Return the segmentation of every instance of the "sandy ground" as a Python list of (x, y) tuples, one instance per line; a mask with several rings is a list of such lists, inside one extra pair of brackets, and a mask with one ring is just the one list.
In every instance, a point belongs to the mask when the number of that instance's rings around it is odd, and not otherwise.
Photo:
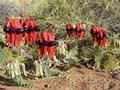
[(0, 84), (0, 90), (120, 90), (120, 75), (118, 74), (111, 74), (103, 72), (99, 72), (92, 70), (84, 68), (79, 68), (81, 69), (75, 68), (73, 68), (67, 72), (65, 76), (61, 77), (53, 77), (49, 79), (42, 79), (31, 81), (33, 84), (33, 88), (31, 89), (23, 88), (19, 87), (7, 86)]

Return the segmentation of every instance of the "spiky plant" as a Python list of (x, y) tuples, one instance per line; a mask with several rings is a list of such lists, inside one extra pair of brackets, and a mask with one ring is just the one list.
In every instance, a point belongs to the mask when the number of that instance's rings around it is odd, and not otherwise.
[(7, 70), (5, 69), (7, 64), (11, 62), (13, 59), (13, 55), (11, 51), (7, 48), (3, 48), (5, 49), (1, 49), (0, 52), (0, 66), (2, 71), (5, 72)]

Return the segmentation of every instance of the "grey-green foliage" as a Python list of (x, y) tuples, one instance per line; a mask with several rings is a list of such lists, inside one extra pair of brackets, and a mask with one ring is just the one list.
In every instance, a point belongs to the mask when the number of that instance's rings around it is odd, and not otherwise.
[(16, 61), (16, 62), (9, 63), (6, 68), (6, 73), (10, 79), (8, 82), (9, 84), (15, 86), (19, 86), (27, 88), (32, 88), (32, 84), (28, 82), (23, 80), (22, 75), (27, 76), (26, 70), (25, 69), (25, 65), (22, 63), (21, 65), (20, 63)]
[(78, 47), (76, 46), (72, 48), (68, 53), (68, 55), (67, 53), (64, 59), (69, 62), (74, 61), (75, 62), (79, 62), (79, 59), (77, 57), (78, 51)]
[(52, 75), (52, 71), (50, 69), (49, 63), (47, 63), (43, 65), (43, 69), (44, 75), (46, 78), (50, 78)]
[(25, 69), (25, 65), (26, 64), (22, 63), (20, 65), (21, 74), (25, 76), (27, 76), (26, 67)]
[(17, 61), (15, 61), (11, 63), (8, 63), (6, 68), (6, 72), (8, 76), (9, 77), (13, 79), (17, 76), (21, 76), (22, 78), (22, 75), (27, 76), (27, 73), (26, 72), (24, 63), (20, 63)]
[(43, 67), (42, 63), (39, 63), (36, 59), (34, 63), (35, 67), (35, 74), (38, 78), (38, 76), (43, 76), (41, 77), (45, 76), (43, 74), (43, 69), (42, 65)]
[(17, 62), (15, 63), (16, 62), (12, 63), (9, 63), (6, 68), (8, 77), (12, 78), (12, 79), (19, 75), (21, 76), (21, 74), (19, 66)]
[(68, 54), (66, 54), (65, 58), (63, 58), (62, 62), (66, 69), (69, 69), (75, 66), (79, 63), (80, 59), (77, 57), (78, 53), (78, 47), (76, 46), (72, 48), (68, 51)]
[(23, 79), (22, 77), (18, 75), (17, 77), (16, 75), (14, 79), (10, 79), (8, 82), (10, 85), (14, 86), (18, 86), (26, 88), (32, 88), (34, 86), (32, 84), (24, 80)]
[(40, 76), (48, 78), (52, 76), (52, 70), (51, 72), (49, 62), (40, 62), (42, 61), (38, 62), (40, 61), (36, 61), (34, 62), (35, 66), (35, 72), (37, 77)]
[[(51, 68), (51, 62), (47, 61), (37, 61), (37, 59), (34, 63), (35, 67), (35, 73), (36, 77), (42, 76), (40, 77), (44, 78), (42, 77), (49, 78), (53, 76), (61, 76), (63, 74), (62, 71), (61, 71), (57, 69), (55, 69), (55, 70)], [(53, 67), (56, 68), (56, 67), (57, 66)]]

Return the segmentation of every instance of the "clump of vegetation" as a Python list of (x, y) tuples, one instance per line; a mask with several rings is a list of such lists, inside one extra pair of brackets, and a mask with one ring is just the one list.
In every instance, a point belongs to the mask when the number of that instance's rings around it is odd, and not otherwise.
[(9, 85), (16, 86), (18, 86), (26, 88), (32, 88), (34, 86), (32, 84), (24, 80), (23, 80), (21, 76), (17, 76), (13, 79), (10, 79), (7, 81)]
[(109, 71), (114, 69), (114, 68), (119, 66), (119, 63), (117, 58), (115, 58), (117, 57), (111, 54), (105, 54), (102, 59), (101, 64), (101, 68)]
[(120, 62), (119, 61), (116, 57), (116, 56), (110, 53), (104, 53), (98, 52), (100, 53), (96, 54), (95, 59), (95, 65), (96, 69), (103, 69), (107, 71), (110, 71), (117, 67), (118, 67)]

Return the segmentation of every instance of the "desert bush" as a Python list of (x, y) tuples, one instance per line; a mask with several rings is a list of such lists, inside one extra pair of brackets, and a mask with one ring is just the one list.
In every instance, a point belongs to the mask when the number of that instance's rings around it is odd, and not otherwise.
[(32, 16), (36, 17), (40, 19), (41, 17), (46, 19), (47, 21), (51, 23), (61, 31), (61, 30), (65, 29), (64, 26), (67, 22), (71, 22), (75, 23), (79, 22), (84, 23), (89, 27), (93, 24), (95, 23), (99, 24), (103, 27), (108, 29), (118, 31), (119, 25), (118, 23), (120, 19), (119, 20), (119, 16), (120, 16), (118, 12), (119, 12), (119, 0), (114, 1), (112, 0), (97, 0), (99, 1), (94, 0), (90, 1), (92, 0), (85, 1), (87, 0), (63, 0), (65, 1), (57, 0), (50, 0), (52, 1), (47, 0), (43, 1), (45, 2), (39, 1), (41, 3), (38, 5), (38, 3), (33, 3), (37, 5), (39, 6), (37, 8), (36, 6), (36, 12), (34, 9), (32, 13), (32, 9), (31, 11), (31, 16)]
[(114, 50), (114, 54), (113, 52), (109, 52), (101, 51), (96, 52), (93, 54), (93, 52), (92, 52), (87, 55), (89, 56), (89, 54), (92, 55), (94, 56), (92, 57), (94, 58), (92, 58), (95, 62), (93, 66), (98, 70), (102, 69), (106, 71), (110, 71), (117, 67), (119, 67), (119, 62), (120, 64), (119, 57), (119, 51), (118, 53), (119, 50), (115, 51)]
[(84, 47), (86, 48), (81, 48), (83, 49), (79, 50), (80, 54), (79, 52), (80, 58), (81, 58), (85, 60), (90, 60), (94, 58), (94, 56), (96, 53), (97, 52), (96, 49), (92, 48)]
[(101, 62), (101, 68), (107, 70), (108, 71), (113, 70), (115, 67), (119, 66), (119, 62), (117, 58), (115, 58), (117, 57), (111, 54), (107, 54), (109, 53), (105, 54), (104, 55)]

